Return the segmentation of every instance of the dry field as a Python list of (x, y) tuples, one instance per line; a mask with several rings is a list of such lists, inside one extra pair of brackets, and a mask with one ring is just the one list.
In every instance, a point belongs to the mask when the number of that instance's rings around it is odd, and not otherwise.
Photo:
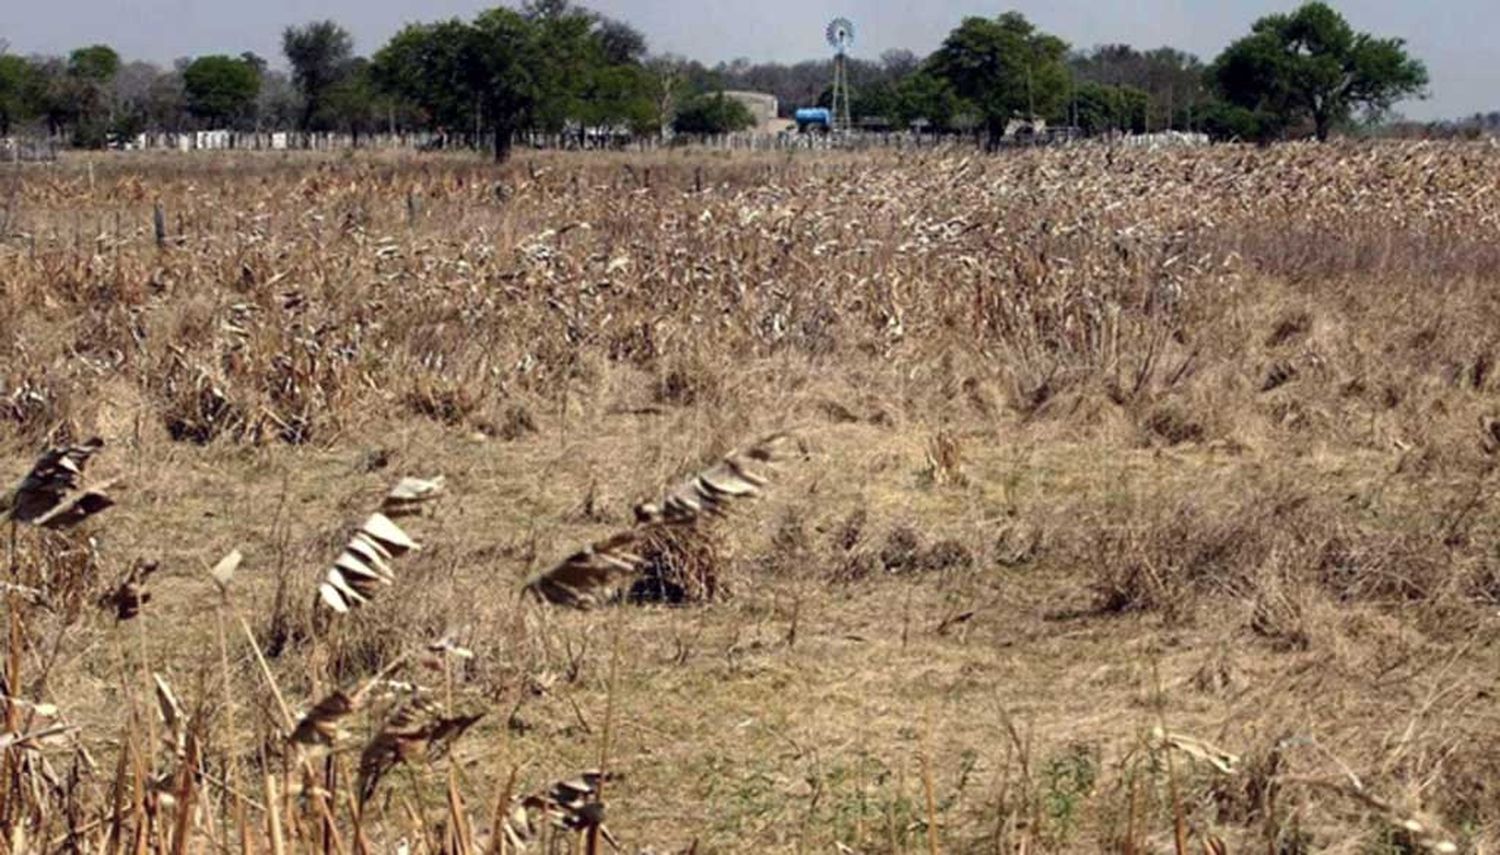
[[(83, 484), (118, 477), (113, 506), (73, 526), (10, 525), (0, 823), (6, 851), (485, 852), (1496, 852), (1500, 844), (1500, 426), (1500, 151), (1491, 146), (1295, 146), (1172, 151), (1048, 150), (1001, 156), (522, 156), (504, 169), (460, 157), (106, 156), (0, 174), (0, 476), (20, 480), (45, 448), (102, 437)], [(677, 605), (614, 603), (582, 612), (522, 596), (523, 583), (586, 544), (633, 527), (632, 509), (728, 451), (780, 430), (800, 444), (757, 498), (695, 525), (687, 548), (655, 557), (714, 580)], [(443, 476), (445, 490), (397, 523), (424, 548), (390, 563), (395, 580), (345, 616), (321, 606), (317, 588), (345, 544), (400, 478)], [(523, 798), (601, 767), (604, 790), (572, 799)], [(236, 549), (244, 559), (224, 588), (208, 572)]]

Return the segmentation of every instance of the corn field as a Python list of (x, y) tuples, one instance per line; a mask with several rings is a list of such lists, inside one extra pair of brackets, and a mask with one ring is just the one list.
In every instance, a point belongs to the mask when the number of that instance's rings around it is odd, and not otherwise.
[(1500, 377), (1500, 149), (1488, 144), (1346, 144), (1251, 147), (1027, 149), (989, 157), (961, 151), (530, 153), (503, 167), (456, 153), (132, 153), (5, 166), (0, 181), (0, 442), (9, 463), (1, 844), (11, 852), (1428, 851), (1494, 851), (1499, 842), (1500, 659)]

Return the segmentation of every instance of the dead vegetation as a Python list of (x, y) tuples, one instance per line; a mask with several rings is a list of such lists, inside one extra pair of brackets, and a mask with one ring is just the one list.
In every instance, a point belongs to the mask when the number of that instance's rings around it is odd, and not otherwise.
[(465, 158), (120, 157), (26, 168), (0, 248), (0, 436), (16, 485), (1, 502), (9, 529), (0, 816), (7, 851), (999, 851), (1492, 851), (1500, 842), (1495, 700), (1500, 690), (1500, 482), (1498, 153), (1480, 145), (1338, 145), (1259, 149), (1026, 151), (992, 159), (934, 154), (777, 158), (656, 155), (648, 186), (630, 181), (618, 157), (523, 156), (502, 170)]

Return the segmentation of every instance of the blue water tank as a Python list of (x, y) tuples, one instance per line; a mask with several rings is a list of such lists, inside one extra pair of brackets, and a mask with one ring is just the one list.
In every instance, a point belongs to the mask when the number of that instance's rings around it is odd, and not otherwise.
[(820, 125), (826, 128), (832, 126), (832, 113), (826, 108), (800, 108), (795, 111), (794, 118), (799, 127), (803, 127), (811, 125)]

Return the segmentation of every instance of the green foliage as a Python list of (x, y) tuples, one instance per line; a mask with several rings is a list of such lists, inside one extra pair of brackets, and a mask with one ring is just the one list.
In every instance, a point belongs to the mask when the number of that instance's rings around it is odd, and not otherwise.
[(376, 89), (404, 100), (424, 114), (430, 126), (447, 129), (484, 129), (494, 134), (496, 158), (507, 156), (512, 135), (527, 125), (538, 99), (538, 84), (535, 74), (542, 57), (532, 22), (513, 10), (500, 7), (481, 13), (471, 25), (458, 20), (407, 26), (375, 54), (370, 76)]
[(881, 81), (872, 85), (862, 87), (852, 93), (850, 113), (856, 122), (865, 119), (881, 119), (898, 124), (898, 114), (900, 109), (899, 96), (896, 84), (890, 81)]
[(530, 47), (535, 58), (528, 69), (533, 97), (531, 120), (538, 129), (550, 133), (559, 133), (572, 121), (584, 119), (584, 97), (596, 73), (605, 62), (602, 46), (595, 31), (596, 17), (563, 0), (548, 0), (526, 6), (524, 22), (529, 29)]
[(1383, 39), (1355, 31), (1341, 15), (1323, 2), (1308, 2), (1292, 13), (1266, 16), (1254, 23), (1251, 34), (1231, 44), (1215, 61), (1210, 74), (1224, 99), (1239, 110), (1238, 119), (1253, 114), (1258, 137), (1264, 139), (1286, 132), (1307, 121), (1318, 139), (1326, 139), (1335, 125), (1349, 121), (1357, 108), (1373, 114), (1388, 110), (1396, 101), (1421, 93), (1429, 80), (1425, 65), (1407, 55), (1402, 39)]
[(513, 135), (533, 122), (544, 95), (556, 96), (560, 75), (551, 64), (556, 58), (547, 55), (532, 21), (509, 9), (498, 7), (480, 14), (474, 23), (472, 47), (468, 54), (468, 78), (493, 136), (496, 161), (508, 158)]
[(261, 71), (255, 64), (242, 58), (235, 58), (223, 55), (198, 57), (183, 70), (182, 77), (187, 109), (192, 116), (217, 125), (241, 122), (253, 115), (261, 84)]
[(1143, 114), (1123, 123), (1110, 112), (1104, 128), (1140, 125), (1140, 130), (1181, 129), (1196, 127), (1213, 100), (1211, 93), (1204, 83), (1205, 68), (1196, 56), (1167, 47), (1141, 51), (1128, 45), (1112, 44), (1097, 47), (1086, 53), (1075, 55), (1070, 62), (1077, 84), (1078, 100), (1093, 99), (1093, 104), (1078, 104), (1080, 115), (1077, 124), (1087, 130), (1089, 126), (1082, 115), (1086, 106), (1098, 114), (1097, 91), (1091, 84), (1114, 88), (1126, 87), (1144, 94), (1147, 108)]
[(1020, 13), (1010, 12), (992, 20), (970, 16), (948, 36), (926, 65), (930, 74), (947, 81), (956, 95), (968, 102), (983, 120), (991, 146), (998, 143), (1010, 118), (1040, 116), (1057, 113), (1068, 98), (1071, 76), (1065, 62), (1068, 46), (1063, 40), (1037, 30)]
[(612, 66), (640, 65), (647, 59), (647, 43), (644, 35), (627, 23), (604, 17), (599, 15), (595, 30), (604, 62)]
[(952, 130), (954, 120), (963, 106), (949, 83), (944, 79), (928, 73), (918, 72), (905, 77), (896, 86), (896, 104), (895, 117), (901, 126), (905, 127), (923, 121), (934, 130), (943, 131)]
[(299, 124), (302, 131), (327, 129), (332, 119), (324, 108), (330, 93), (340, 82), (347, 70), (352, 56), (352, 39), (348, 32), (330, 19), (297, 27), (288, 27), (283, 33), (283, 52), (292, 69), (292, 79), (303, 100), (303, 110)]
[(392, 107), (389, 101), (376, 87), (370, 60), (363, 58), (356, 58), (346, 63), (337, 81), (330, 89), (326, 97), (325, 116), (327, 121), (335, 127), (346, 130), (357, 140), (362, 133), (369, 133), (377, 129)]
[(641, 60), (645, 52), (645, 39), (630, 27), (559, 0), (546, 0), (526, 6), (519, 12), (501, 6), (481, 13), (469, 24), (458, 20), (407, 26), (375, 54), (370, 75), (377, 90), (398, 98), (420, 115), (427, 126), (485, 131), (494, 135), (496, 157), (505, 158), (515, 133), (530, 129), (555, 133), (593, 127), (622, 127), (638, 133), (657, 131), (677, 100), (682, 76), (664, 65), (647, 70)]
[(1066, 752), (1050, 759), (1041, 771), (1041, 798), (1048, 823), (1049, 836), (1059, 844), (1065, 843), (1075, 830), (1083, 804), (1093, 792), (1099, 771), (1096, 751), (1088, 745), (1075, 745)]
[(40, 86), (40, 102), (54, 130), (70, 127), (74, 146), (88, 148), (101, 148), (108, 142), (111, 119), (107, 88), (121, 67), (119, 55), (109, 46), (97, 44), (74, 50), (69, 56), (63, 73), (59, 75), (55, 65), (47, 69), (47, 80)]
[(729, 133), (743, 130), (755, 125), (755, 119), (746, 105), (719, 92), (693, 98), (684, 103), (678, 111), (673, 126), (676, 133), (694, 135), (707, 135)]
[[(0, 134), (22, 121), (43, 120), (49, 131), (91, 145), (138, 127), (179, 128), (188, 121), (365, 133), (389, 123), (394, 127), (440, 129), (474, 141), (491, 135), (499, 159), (524, 131), (581, 136), (597, 128), (651, 135), (674, 126), (687, 133), (718, 133), (754, 124), (748, 109), (714, 95), (733, 88), (776, 95), (786, 117), (797, 107), (830, 102), (831, 60), (787, 64), (735, 61), (710, 68), (675, 56), (650, 57), (645, 37), (634, 27), (565, 0), (531, 0), (518, 8), (496, 7), (466, 20), (411, 24), (398, 32), (368, 60), (353, 57), (351, 36), (332, 20), (286, 28), (281, 47), (291, 67), (290, 79), (254, 54), (206, 56), (164, 72), (144, 62), (125, 66), (106, 44), (79, 48), (63, 59), (0, 56)], [(879, 118), (892, 127), (961, 133), (981, 128), (994, 147), (1013, 118), (1037, 118), (1079, 126), (1086, 132), (1204, 129), (1216, 137), (1267, 140), (1305, 129), (1322, 137), (1360, 112), (1375, 117), (1427, 85), (1426, 68), (1407, 55), (1403, 41), (1359, 34), (1323, 2), (1310, 2), (1290, 14), (1265, 16), (1206, 69), (1193, 55), (1166, 47), (1145, 51), (1117, 43), (1070, 55), (1066, 42), (1038, 29), (1019, 13), (966, 18), (925, 61), (908, 50), (887, 50), (877, 62), (852, 56), (846, 61), (856, 120)]]
[(371, 67), (372, 81), (378, 89), (418, 106), (430, 127), (465, 128), (473, 125), (480, 81), (477, 55), (477, 34), (465, 23), (456, 19), (432, 24), (412, 24), (400, 31), (374, 55)]
[(68, 63), (68, 75), (77, 79), (101, 85), (110, 81), (119, 70), (121, 62), (118, 53), (106, 45), (97, 44), (74, 50), (70, 55)]
[(1116, 86), (1086, 81), (1079, 84), (1075, 90), (1073, 108), (1077, 126), (1086, 134), (1093, 135), (1114, 131), (1137, 133), (1144, 132), (1151, 100), (1147, 92), (1132, 86), (1124, 85)]
[(589, 89), (584, 93), (580, 117), (584, 125), (598, 127), (624, 127), (637, 134), (648, 134), (659, 128), (656, 111), (648, 94), (652, 83), (646, 70), (638, 65), (607, 65), (594, 70), (590, 78)]
[(28, 63), (19, 56), (8, 55), (0, 55), (0, 136), (9, 136), (14, 125), (30, 117), (32, 108), (27, 97), (28, 80), (32, 72)]

